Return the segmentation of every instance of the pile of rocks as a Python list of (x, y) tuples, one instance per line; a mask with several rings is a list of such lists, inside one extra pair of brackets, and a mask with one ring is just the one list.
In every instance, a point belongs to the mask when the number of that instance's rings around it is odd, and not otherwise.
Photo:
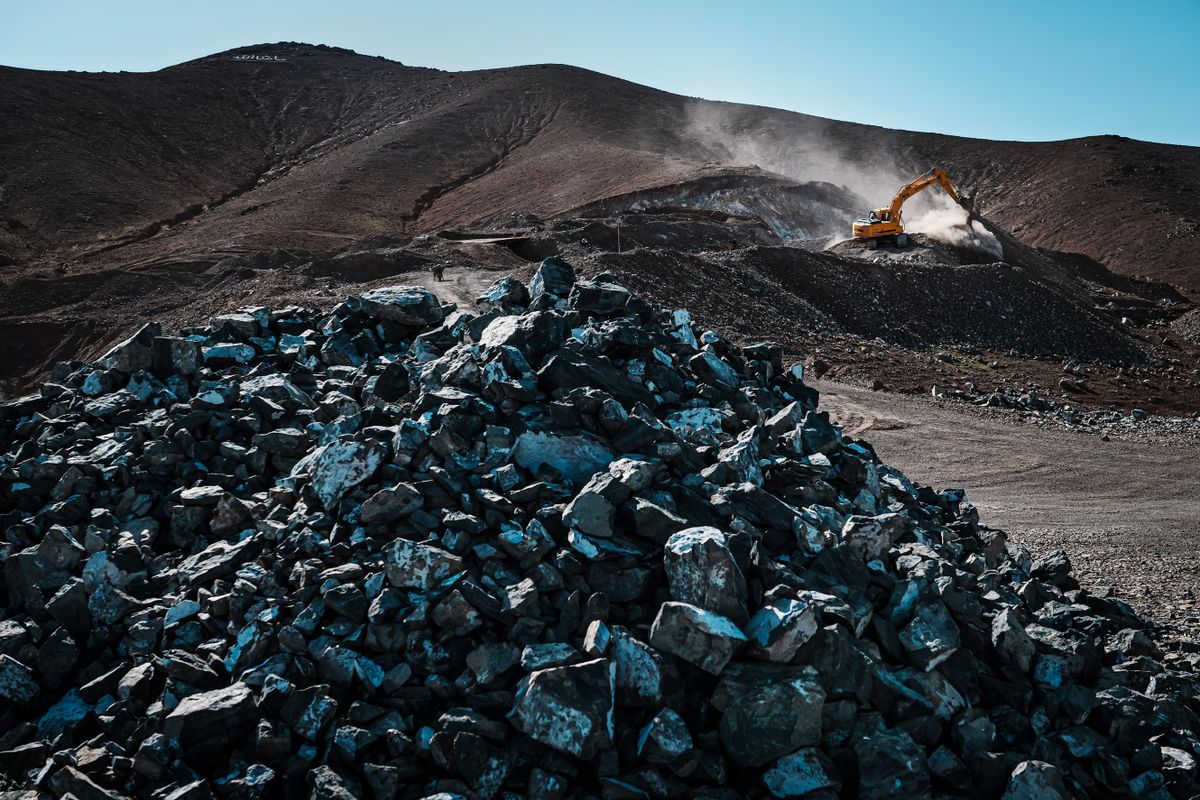
[(1008, 387), (998, 387), (992, 391), (983, 391), (972, 385), (964, 389), (934, 386), (931, 390), (932, 397), (942, 400), (953, 400), (970, 404), (1014, 411), (1043, 418), (1056, 420), (1072, 426), (1095, 426), (1119, 423), (1128, 418), (1132, 423), (1146, 417), (1144, 412), (1136, 411), (1126, 415), (1119, 411), (1084, 412), (1069, 404), (1036, 392)]
[(1021, 417), (1040, 424), (1047, 422), (1070, 428), (1109, 434), (1161, 434), (1183, 439), (1200, 437), (1200, 419), (1195, 418), (1152, 415), (1141, 409), (1134, 408), (1128, 412), (1118, 410), (1096, 411), (1083, 411), (1069, 404), (1037, 392), (1006, 387), (999, 387), (992, 391), (984, 391), (972, 385), (962, 388), (932, 387), (931, 394), (935, 399), (953, 401), (983, 407), (1012, 411)]
[(171, 337), (149, 325), (94, 364), (63, 364), (41, 392), (0, 408), (0, 498), (6, 604), (0, 623), (0, 773), (30, 796), (196, 798), (661, 797), (1186, 796), (1198, 791), (1196, 664), (1160, 654), (1125, 604), (1078, 588), (1062, 553), (1037, 561), (980, 522), (962, 493), (916, 486), (816, 411), (817, 396), (770, 344), (739, 348), (635, 297), (605, 275), (579, 282), (565, 262), (548, 260), (530, 284), (499, 280), (468, 314), (443, 306), (428, 291), (393, 286), (348, 299), (331, 312), (250, 307)]

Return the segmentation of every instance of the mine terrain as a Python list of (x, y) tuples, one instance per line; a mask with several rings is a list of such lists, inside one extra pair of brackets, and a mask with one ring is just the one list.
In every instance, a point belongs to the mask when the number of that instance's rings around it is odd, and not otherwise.
[[(1195, 408), (1194, 335), (1165, 327), (1190, 310), (1200, 287), (1196, 195), (1200, 164), (1194, 149), (1105, 137), (1047, 143), (992, 142), (884, 129), (769, 109), (685, 98), (570, 67), (551, 65), (459, 73), (420, 68), (328, 47), (283, 43), (224, 52), (152, 73), (52, 73), (2, 68), (0, 104), (23, 124), (0, 129), (0, 279), (3, 285), (0, 378), (14, 389), (43, 375), (56, 358), (108, 344), (146, 318), (262, 293), (264, 283), (308, 280), (308, 264), (387, 245), (408, 258), (415, 236), (460, 236), (459, 255), (487, 254), (487, 265), (515, 269), (570, 246), (594, 254), (616, 250), (615, 214), (646, 212), (626, 230), (626, 246), (672, 251), (660, 258), (643, 255), (636, 268), (661, 286), (655, 268), (680, 278), (662, 287), (693, 298), (709, 273), (745, 274), (767, 292), (817, 266), (825, 283), (813, 292), (845, 290), (829, 265), (880, 262), (836, 246), (825, 259), (806, 259), (793, 245), (819, 249), (848, 236), (848, 222), (932, 165), (943, 167), (976, 199), (977, 210), (998, 235), (983, 252), (906, 259), (928, 302), (970, 303), (946, 294), (953, 283), (982, 274), (1001, 302), (1021, 303), (1050, 284), (1101, 322), (1071, 313), (1016, 354), (1087, 361), (1122, 359), (1145, 373), (1098, 375), (1077, 403), (1091, 407), (1149, 405), (1171, 414)], [(940, 330), (905, 330), (923, 310), (915, 300), (888, 320), (849, 320), (862, 310), (841, 308), (836, 331), (870, 339), (887, 328), (906, 352), (956, 341), (994, 353), (951, 360), (1000, 364), (1023, 320), (995, 309), (988, 337), (944, 319)], [(934, 370), (872, 364), (868, 352), (837, 357), (853, 380), (915, 391)], [(425, 265), (416, 257), (395, 262), (320, 276), (355, 281)], [(774, 336), (806, 321), (767, 307), (754, 323)], [(1001, 287), (985, 268), (956, 272), (949, 267), (1002, 261), (1023, 271)], [(1119, 347), (1109, 324), (1096, 347), (1081, 347), (1099, 324), (1122, 322), (1139, 342)], [(1032, 366), (1011, 370), (1018, 380), (1058, 389), (1053, 370)], [(513, 241), (535, 224), (571, 219), (560, 234)], [(878, 278), (908, 271), (882, 269), (864, 287), (877, 298), (889, 290)], [(502, 239), (499, 247), (473, 246), (462, 237)], [(711, 254), (695, 264), (672, 261), (702, 251)], [(723, 309), (711, 322), (734, 321), (736, 309)], [(914, 198), (913, 218), (936, 196)]]
[[(150, 73), (49, 73), (0, 67), (0, 107), (20, 124), (0, 126), (0, 790), (15, 797), (318, 798), (669, 797), (1191, 797), (1200, 791), (1200, 572), (1195, 555), (1200, 442), (1200, 155), (1196, 149), (1103, 136), (1057, 142), (1001, 142), (901, 131), (674, 95), (560, 64), (450, 74), (324, 46), (283, 43), (231, 50)], [(932, 190), (906, 205), (907, 245), (871, 247), (850, 237), (850, 223), (934, 164), (975, 200), (971, 218)]]

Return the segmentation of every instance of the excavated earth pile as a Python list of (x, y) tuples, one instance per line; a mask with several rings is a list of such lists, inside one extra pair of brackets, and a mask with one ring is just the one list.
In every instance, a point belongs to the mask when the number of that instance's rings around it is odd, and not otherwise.
[(961, 493), (915, 485), (817, 411), (817, 395), (769, 343), (740, 348), (636, 297), (604, 275), (580, 282), (565, 261), (544, 261), (528, 288), (510, 277), (497, 282), (469, 314), (451, 310), (422, 288), (385, 287), (348, 299), (332, 311), (246, 308), (170, 337), (151, 324), (93, 364), (61, 364), (39, 393), (0, 406), (0, 496), (6, 606), (0, 622), (0, 772), (17, 797), (579, 797), (1186, 797), (1196, 795), (1200, 726), (1196, 657), (1160, 653), (1128, 606), (1078, 587), (1062, 552), (1038, 561), (985, 525)]

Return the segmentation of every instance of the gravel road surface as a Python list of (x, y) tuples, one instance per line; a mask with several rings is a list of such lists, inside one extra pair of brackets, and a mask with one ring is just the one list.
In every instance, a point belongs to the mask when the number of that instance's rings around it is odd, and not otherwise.
[(1162, 439), (1146, 441), (1103, 440), (1095, 434), (1040, 428), (995, 412), (949, 406), (924, 398), (878, 393), (834, 383), (816, 382), (823, 406), (851, 435), (870, 441), (884, 462), (898, 466), (914, 479), (938, 487), (963, 486), (980, 511), (982, 522), (1004, 530), (1039, 556), (1060, 548), (1068, 553), (1082, 582), (1094, 589), (1108, 585), (1140, 611), (1168, 628), (1165, 635), (1195, 639), (1200, 632), (1200, 509), (1196, 498), (1200, 485), (1200, 448), (1193, 442)]

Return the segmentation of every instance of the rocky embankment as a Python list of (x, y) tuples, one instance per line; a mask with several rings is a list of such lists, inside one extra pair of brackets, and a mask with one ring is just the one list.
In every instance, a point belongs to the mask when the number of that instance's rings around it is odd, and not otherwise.
[(247, 308), (171, 336), (150, 325), (93, 364), (62, 364), (38, 394), (0, 406), (0, 496), (6, 605), (0, 619), (0, 769), (9, 788), (59, 797), (594, 797), (1184, 797), (1196, 794), (1200, 725), (1195, 657), (1159, 653), (1128, 606), (1078, 587), (1064, 553), (1037, 560), (983, 523), (961, 492), (916, 485), (828, 421), (814, 392), (769, 343), (740, 348), (636, 297), (604, 275), (579, 282), (565, 262), (547, 260), (529, 285), (499, 280), (468, 314), (446, 307), (426, 290), (391, 286), (350, 298), (331, 311)]
[(979, 407), (1013, 412), (1021, 419), (1040, 425), (1050, 424), (1069, 429), (1095, 433), (1105, 436), (1159, 440), (1181, 443), (1200, 440), (1200, 418), (1157, 416), (1136, 408), (1127, 413), (1118, 410), (1100, 411), (1086, 411), (1042, 393), (1002, 386), (988, 393), (968, 384), (967, 388), (943, 388), (935, 385), (930, 391), (934, 399), (968, 404)]

